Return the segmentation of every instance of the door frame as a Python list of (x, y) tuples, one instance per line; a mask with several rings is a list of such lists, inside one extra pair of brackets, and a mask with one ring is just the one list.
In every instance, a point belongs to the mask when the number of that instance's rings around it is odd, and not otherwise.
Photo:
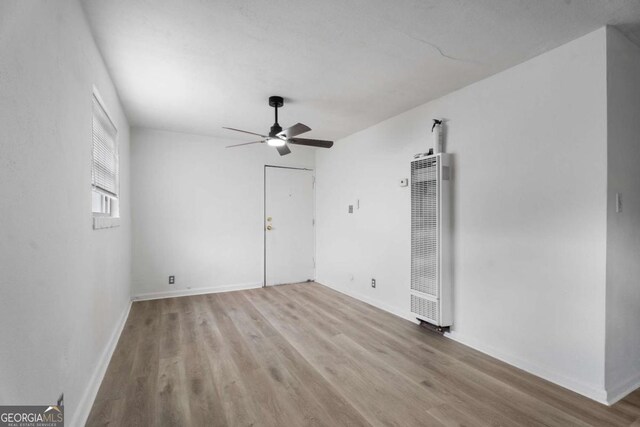
[(313, 204), (312, 208), (313, 214), (313, 240), (312, 244), (313, 246), (314, 264), (313, 277), (315, 281), (316, 269), (316, 225), (315, 221), (316, 217), (316, 199), (315, 170), (311, 168), (303, 167), (284, 166), (265, 164), (264, 166), (263, 179), (263, 282), (262, 287), (267, 288), (267, 240), (266, 229), (267, 223), (266, 219), (267, 193), (267, 168), (282, 169), (288, 169), (308, 171), (312, 172), (313, 181), (312, 196)]

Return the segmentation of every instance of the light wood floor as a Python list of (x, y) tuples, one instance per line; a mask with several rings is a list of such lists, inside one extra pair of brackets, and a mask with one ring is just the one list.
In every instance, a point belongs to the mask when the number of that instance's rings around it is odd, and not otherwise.
[(640, 391), (611, 407), (606, 407), (498, 361), (462, 345), (318, 284), (299, 284), (244, 291), (139, 302), (134, 304), (88, 420), (88, 425), (177, 426), (259, 425), (272, 426), (363, 426), (367, 425), (424, 426), (587, 426), (640, 426)]

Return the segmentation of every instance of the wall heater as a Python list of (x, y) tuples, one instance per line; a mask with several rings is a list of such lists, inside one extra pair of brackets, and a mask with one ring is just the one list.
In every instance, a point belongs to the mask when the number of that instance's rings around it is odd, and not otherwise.
[(449, 154), (440, 153), (417, 158), (411, 162), (411, 311), (419, 319), (441, 328), (452, 326), (452, 311), (451, 260), (450, 187), (451, 167)]

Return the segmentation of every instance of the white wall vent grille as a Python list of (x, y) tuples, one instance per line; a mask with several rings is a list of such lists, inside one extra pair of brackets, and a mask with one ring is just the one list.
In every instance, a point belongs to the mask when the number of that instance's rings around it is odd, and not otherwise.
[(411, 189), (412, 195), (411, 201), (412, 205), (412, 236), (411, 241), (412, 249), (411, 289), (438, 297), (438, 252), (437, 248), (438, 238), (438, 218), (437, 211), (438, 183), (437, 179), (438, 169), (438, 163), (437, 158), (428, 158), (421, 161), (412, 162), (412, 185)]
[(415, 159), (411, 163), (411, 312), (424, 320), (439, 326), (451, 326), (452, 316), (449, 243), (450, 235), (449, 201), (450, 197), (450, 156), (446, 154), (438, 154)]
[(411, 297), (411, 311), (414, 313), (419, 315), (429, 322), (435, 324), (439, 323), (438, 301), (434, 301), (412, 294)]

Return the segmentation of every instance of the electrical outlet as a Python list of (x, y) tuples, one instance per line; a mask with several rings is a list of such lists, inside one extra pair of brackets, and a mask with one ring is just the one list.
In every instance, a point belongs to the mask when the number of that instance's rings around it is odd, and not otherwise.
[(169, 280), (168, 283), (171, 284), (175, 284), (175, 276), (171, 275), (173, 276), (169, 276)]
[(372, 288), (376, 288), (376, 280), (377, 279), (373, 278), (371, 280), (371, 286)]

